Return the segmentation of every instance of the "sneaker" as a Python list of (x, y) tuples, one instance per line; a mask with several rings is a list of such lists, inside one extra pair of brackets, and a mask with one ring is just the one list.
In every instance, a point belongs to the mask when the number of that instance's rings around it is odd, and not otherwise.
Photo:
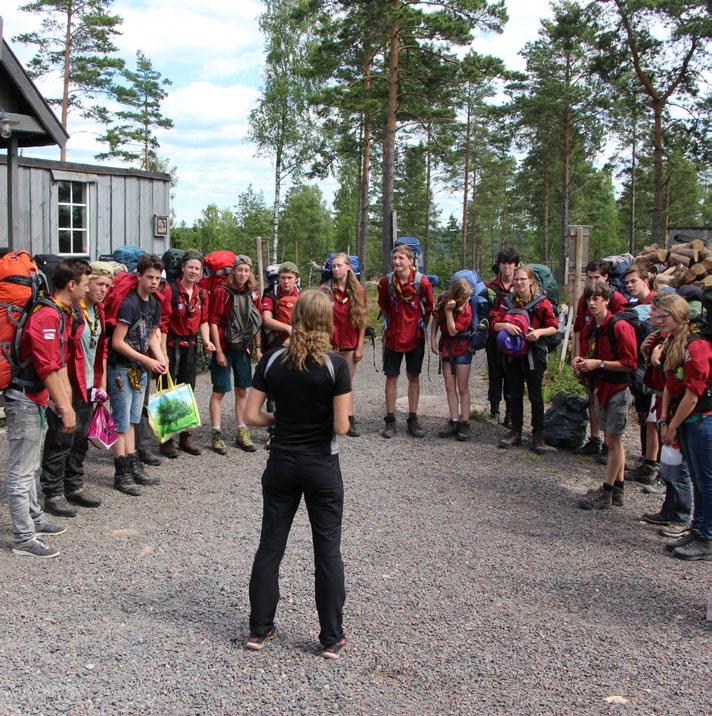
[(340, 658), (340, 654), (346, 645), (347, 641), (344, 637), (335, 644), (331, 646), (325, 648), (322, 652), (322, 656), (327, 659), (336, 660)]
[(273, 628), (269, 630), (263, 635), (250, 635), (245, 645), (246, 650), (258, 651), (262, 650), (266, 642), (273, 638), (276, 630)]
[(653, 494), (660, 495), (666, 493), (666, 484), (660, 477), (656, 477), (652, 483), (643, 485), (642, 492), (646, 494)]
[(226, 455), (226, 447), (223, 436), (221, 430), (215, 430), (215, 428), (212, 432), (211, 445), (212, 449), (218, 454), (222, 455)]
[(602, 486), (592, 493), (579, 498), (577, 505), (580, 509), (588, 510), (609, 509), (612, 505), (613, 491), (605, 488)]
[(595, 456), (594, 460), (600, 464), (607, 465), (608, 457), (608, 448), (607, 444), (603, 443), (601, 450), (599, 454)]
[(584, 445), (575, 450), (575, 455), (583, 455), (587, 456), (600, 454), (601, 448), (601, 441), (600, 437), (591, 437)]
[(12, 552), (19, 555), (37, 557), (46, 559), (56, 557), (61, 553), (55, 548), (50, 547), (41, 539), (36, 537), (27, 541), (13, 545)]
[(39, 536), (43, 536), (48, 535), (55, 536), (63, 534), (67, 531), (66, 527), (56, 525), (50, 521), (46, 521), (42, 526), (35, 526), (35, 534)]
[(684, 536), (688, 534), (690, 530), (690, 524), (681, 522), (672, 522), (667, 525), (659, 528), (658, 534), (664, 537), (672, 537), (676, 538)]
[(672, 550), (672, 554), (677, 558), (690, 561), (705, 560), (712, 560), (712, 539), (698, 533), (696, 539), (683, 546), (677, 547)]
[(670, 520), (665, 517), (661, 512), (657, 512), (653, 513), (645, 513), (641, 516), (640, 520), (649, 524), (663, 526), (667, 526), (670, 524)]
[(672, 551), (680, 547), (683, 547), (697, 539), (699, 532), (695, 528), (691, 528), (688, 533), (669, 543), (665, 545), (667, 550)]
[(255, 452), (257, 449), (252, 440), (249, 430), (246, 426), (242, 426), (237, 429), (237, 432), (235, 446), (246, 452)]

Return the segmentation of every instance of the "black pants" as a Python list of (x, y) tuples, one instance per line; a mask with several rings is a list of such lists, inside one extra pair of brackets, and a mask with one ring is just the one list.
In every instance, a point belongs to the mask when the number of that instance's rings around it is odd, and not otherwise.
[(340, 549), (343, 502), (343, 486), (338, 456), (303, 456), (272, 450), (262, 477), (263, 513), (260, 543), (253, 564), (249, 590), (251, 610), (250, 617), (250, 634), (263, 635), (274, 626), (274, 620), (280, 594), (278, 581), (279, 569), (294, 516), (304, 495), (312, 531), (315, 568), (315, 599), (321, 630), (318, 638), (324, 647), (332, 646), (343, 637), (342, 620), (345, 597), (344, 570)]
[(189, 383), (191, 387), (195, 388), (197, 366), (197, 343), (181, 346), (180, 339), (176, 339), (176, 345), (172, 345), (167, 346), (167, 350), (169, 362), (169, 372), (175, 384), (184, 383)]
[(75, 398), (72, 405), (76, 415), (76, 430), (70, 434), (63, 432), (61, 419), (49, 408), (46, 412), (48, 427), (43, 449), (40, 482), (44, 497), (50, 497), (81, 490), (84, 482), (84, 463), (88, 448), (87, 431), (95, 403), (85, 402), (79, 398)]
[(532, 432), (544, 431), (544, 403), (542, 391), (542, 382), (546, 367), (546, 353), (533, 348), (529, 355), (519, 358), (512, 358), (505, 363), (509, 377), (511, 426), (514, 431), (521, 432), (523, 427), (523, 401), (525, 384), (532, 409)]
[(502, 355), (496, 343), (496, 336), (490, 335), (487, 341), (485, 348), (487, 358), (488, 378), (489, 383), (488, 392), (488, 400), (490, 404), (490, 413), (499, 413), (500, 401), (504, 398), (507, 413), (510, 413), (510, 394), (509, 377), (504, 365)]

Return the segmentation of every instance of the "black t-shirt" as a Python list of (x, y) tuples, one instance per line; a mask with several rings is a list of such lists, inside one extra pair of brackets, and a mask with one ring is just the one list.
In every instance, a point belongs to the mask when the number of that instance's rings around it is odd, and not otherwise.
[(333, 397), (351, 392), (351, 383), (347, 362), (340, 356), (333, 353), (328, 354), (334, 369), (333, 379), (327, 365), (320, 366), (312, 361), (307, 362), (306, 370), (301, 372), (283, 365), (281, 355), (275, 359), (265, 377), (264, 372), (272, 352), (267, 352), (257, 364), (252, 383), (253, 387), (262, 392), (271, 394), (276, 404), (276, 423), (270, 446), (274, 450), (302, 454), (328, 455), (337, 453), (338, 449), (333, 430)]
[[(117, 322), (125, 324), (129, 327), (124, 340), (135, 350), (144, 355), (148, 353), (151, 334), (154, 327), (160, 325), (161, 308), (160, 303), (155, 296), (149, 296), (148, 300), (143, 301), (137, 292), (131, 291), (123, 301), (117, 313)], [(112, 348), (109, 360), (110, 364), (134, 367), (142, 367), (137, 362), (129, 359)]]

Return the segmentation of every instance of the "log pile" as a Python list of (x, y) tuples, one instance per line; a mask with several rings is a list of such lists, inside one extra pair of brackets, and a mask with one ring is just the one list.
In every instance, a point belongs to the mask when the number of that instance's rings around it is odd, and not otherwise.
[(689, 242), (673, 244), (669, 249), (661, 248), (656, 244), (644, 247), (640, 255), (635, 258), (635, 262), (648, 270), (653, 276), (653, 288), (656, 289), (665, 284), (674, 288), (689, 284), (699, 285), (703, 289), (712, 286), (712, 247), (707, 247), (702, 240), (696, 239)]

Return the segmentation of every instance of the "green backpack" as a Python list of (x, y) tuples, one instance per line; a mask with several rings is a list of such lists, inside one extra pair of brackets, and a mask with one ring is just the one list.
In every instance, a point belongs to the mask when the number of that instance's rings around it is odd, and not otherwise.
[(560, 293), (560, 288), (549, 267), (543, 264), (528, 264), (535, 276), (541, 290), (546, 296), (552, 304), (556, 315), (559, 303)]

